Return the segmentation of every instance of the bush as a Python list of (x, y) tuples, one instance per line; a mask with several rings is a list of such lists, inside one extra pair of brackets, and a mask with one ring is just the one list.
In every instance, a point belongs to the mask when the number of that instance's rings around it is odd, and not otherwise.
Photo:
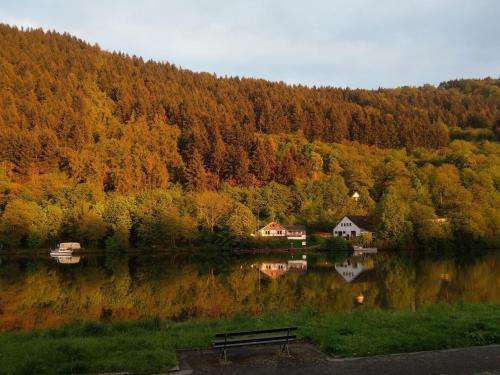
[(350, 251), (350, 245), (346, 240), (341, 237), (330, 237), (332, 238), (327, 238), (324, 243), (324, 249), (329, 251), (340, 252), (344, 252), (346, 253)]

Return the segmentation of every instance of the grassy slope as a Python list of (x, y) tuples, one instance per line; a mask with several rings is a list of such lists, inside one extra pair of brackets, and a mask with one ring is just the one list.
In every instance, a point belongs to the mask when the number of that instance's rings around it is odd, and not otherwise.
[(161, 371), (171, 368), (175, 363), (175, 348), (210, 346), (210, 341), (216, 331), (250, 328), (298, 325), (300, 336), (317, 344), (328, 354), (346, 356), (379, 354), (500, 343), (500, 305), (474, 305), (452, 306), (438, 305), (412, 312), (408, 311), (396, 312), (358, 310), (350, 314), (319, 314), (309, 311), (285, 314), (267, 314), (258, 318), (239, 314), (227, 320), (195, 320), (181, 323), (163, 322), (157, 319), (135, 322), (94, 323), (76, 323), (63, 327), (25, 332), (0, 332), (0, 374), (59, 374), (125, 370), (135, 372)]

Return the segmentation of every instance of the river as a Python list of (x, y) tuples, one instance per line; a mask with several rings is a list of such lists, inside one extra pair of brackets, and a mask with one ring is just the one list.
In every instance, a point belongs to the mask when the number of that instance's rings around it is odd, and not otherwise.
[(294, 311), (307, 308), (322, 311), (343, 312), (359, 309), (415, 309), (435, 303), (500, 303), (500, 252), (491, 252), (480, 256), (443, 258), (402, 255), (386, 253), (345, 258), (328, 254), (238, 255), (210, 253), (176, 255), (166, 254), (147, 255), (127, 254), (85, 255), (81, 257), (52, 258), (47, 255), (0, 255), (0, 329), (27, 329), (55, 326), (77, 320), (102, 320), (136, 319), (158, 316), (163, 319), (184, 320), (194, 318), (216, 318), (229, 316), (239, 312), (258, 314), (269, 311)]

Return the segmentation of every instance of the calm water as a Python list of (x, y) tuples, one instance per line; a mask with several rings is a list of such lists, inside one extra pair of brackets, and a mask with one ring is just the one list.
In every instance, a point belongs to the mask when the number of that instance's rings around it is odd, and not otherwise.
[(440, 302), (500, 303), (500, 253), (496, 252), (471, 259), (413, 259), (407, 256), (384, 254), (337, 259), (327, 256), (309, 255), (305, 260), (301, 254), (278, 256), (269, 255), (232, 257), (210, 254), (192, 256), (150, 255), (119, 255), (72, 257), (53, 259), (48, 256), (0, 256), (0, 329), (24, 329), (57, 325), (77, 319), (85, 320), (135, 319), (157, 315), (163, 318), (181, 320), (196, 317), (211, 318), (227, 316), (239, 311), (257, 314), (271, 310), (295, 310), (310, 307), (323, 311), (349, 311), (361, 307), (379, 309), (413, 309)]

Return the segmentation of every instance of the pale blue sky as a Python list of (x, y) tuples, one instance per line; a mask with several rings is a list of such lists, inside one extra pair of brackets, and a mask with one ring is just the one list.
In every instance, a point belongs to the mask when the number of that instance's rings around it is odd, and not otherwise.
[(453, 78), (500, 77), (500, 0), (306, 0), (300, 1), (252, 0), (178, 0), (107, 1), (103, 0), (69, 1), (59, 0), (0, 0), (0, 22), (21, 26), (29, 26), (68, 32), (108, 50), (117, 50), (157, 60), (168, 61), (185, 68), (224, 75), (236, 75), (312, 85), (342, 86), (370, 88), (410, 85), (435, 84)]

